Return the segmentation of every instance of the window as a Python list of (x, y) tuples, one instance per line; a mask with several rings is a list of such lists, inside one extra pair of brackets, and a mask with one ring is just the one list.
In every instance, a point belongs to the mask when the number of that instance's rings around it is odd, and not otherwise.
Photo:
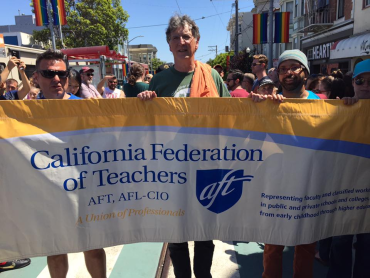
[(344, 0), (338, 0), (338, 15), (337, 17), (338, 19), (344, 17)]
[(364, 4), (363, 7), (365, 8), (366, 7), (370, 7), (370, 0), (364, 0)]
[(305, 4), (305, 0), (301, 0), (301, 16), (305, 15), (304, 14)]
[(294, 16), (297, 17), (298, 17), (298, 4), (299, 0), (295, 0), (295, 9)]
[(295, 49), (299, 49), (298, 44), (298, 39), (296, 38), (294, 38), (294, 42), (293, 47)]
[(286, 12), (290, 12), (290, 22), (288, 23), (292, 24), (293, 22), (293, 2), (287, 2), (286, 5)]

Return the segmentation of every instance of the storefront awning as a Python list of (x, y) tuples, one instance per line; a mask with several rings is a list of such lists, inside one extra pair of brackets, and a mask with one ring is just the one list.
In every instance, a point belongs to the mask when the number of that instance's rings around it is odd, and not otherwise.
[(351, 37), (351, 38), (341, 40), (336, 42), (332, 45), (330, 55), (330, 59), (340, 59), (345, 58), (358, 57), (370, 55), (370, 32), (365, 34)]

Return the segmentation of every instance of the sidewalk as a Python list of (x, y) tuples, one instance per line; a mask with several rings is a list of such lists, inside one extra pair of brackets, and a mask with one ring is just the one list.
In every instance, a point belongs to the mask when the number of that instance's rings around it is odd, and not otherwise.
[[(214, 241), (215, 246), (215, 250), (211, 272), (213, 278), (261, 278), (263, 271), (263, 251), (264, 245), (261, 243), (249, 242), (251, 243), (243, 242), (228, 242)], [(294, 247), (285, 247), (283, 255), (283, 278), (289, 278), (293, 277), (293, 269)], [(314, 278), (325, 278), (328, 268), (323, 266), (315, 261), (314, 266)], [(172, 265), (171, 263), (168, 278), (175, 278)], [(191, 242), (189, 245), (191, 260), (191, 263), (193, 259), (193, 243)]]
[[(213, 278), (261, 278), (263, 270), (263, 264), (262, 262), (264, 245), (260, 243), (230, 242), (214, 241), (215, 245), (215, 250), (212, 271)], [(154, 278), (157, 270), (160, 255), (163, 243), (138, 243), (105, 248), (107, 256), (107, 277), (112, 278)], [(37, 258), (31, 258), (32, 262), (30, 266), (22, 269), (0, 273), (0, 278), (50, 278), (46, 262), (46, 257), (41, 257)], [(69, 267), (68, 278), (86, 278), (90, 277), (86, 269), (84, 261), (84, 257), (82, 253), (77, 253), (73, 254), (69, 254)], [(291, 278), (293, 275), (293, 267), (294, 247), (287, 247), (284, 249), (283, 268), (284, 273), (283, 278)], [(315, 262), (314, 269), (314, 278), (326, 278), (327, 268)], [(168, 278), (175, 278), (171, 264), (168, 274)], [(193, 255), (193, 242), (189, 242), (189, 247), (191, 258)]]

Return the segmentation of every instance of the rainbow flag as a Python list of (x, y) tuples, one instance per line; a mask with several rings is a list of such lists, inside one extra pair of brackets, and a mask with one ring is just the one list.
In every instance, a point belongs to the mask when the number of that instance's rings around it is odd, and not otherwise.
[(267, 23), (268, 15), (267, 13), (263, 13), (261, 14), (253, 14), (253, 44), (263, 44), (268, 42), (267, 35), (267, 28), (268, 24)]
[(127, 76), (128, 68), (128, 64), (126, 63), (124, 64), (122, 64), (123, 72), (123, 76)]
[(49, 22), (47, 10), (47, 0), (33, 0), (34, 9), (35, 13), (36, 22), (36, 26), (44, 26), (49, 24)]
[(52, 8), (53, 11), (54, 25), (62, 25), (62, 26), (67, 24), (66, 15), (65, 5), (64, 0), (51, 0)]
[(274, 43), (288, 43), (289, 41), (289, 28), (290, 12), (279, 12), (275, 13), (275, 30)]

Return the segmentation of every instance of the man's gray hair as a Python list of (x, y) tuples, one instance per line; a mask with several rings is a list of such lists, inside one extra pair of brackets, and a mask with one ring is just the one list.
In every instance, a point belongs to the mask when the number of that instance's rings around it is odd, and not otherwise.
[(169, 21), (168, 27), (166, 31), (166, 38), (168, 43), (170, 42), (171, 38), (171, 34), (174, 30), (175, 32), (179, 27), (183, 27), (183, 28), (187, 25), (190, 30), (191, 30), (192, 36), (198, 40), (199, 40), (200, 36), (199, 29), (194, 20), (193, 20), (187, 15), (180, 16), (178, 15), (174, 15), (176, 16), (171, 17)]

